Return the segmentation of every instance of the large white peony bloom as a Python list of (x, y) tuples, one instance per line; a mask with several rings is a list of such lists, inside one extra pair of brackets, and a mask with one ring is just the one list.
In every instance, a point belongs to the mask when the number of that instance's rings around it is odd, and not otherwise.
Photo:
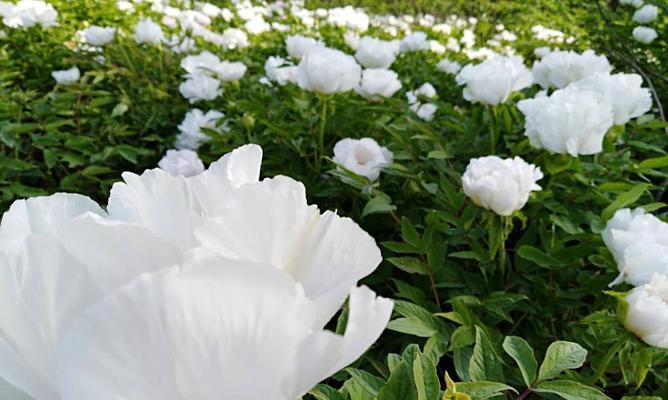
[(525, 134), (529, 139), (532, 146), (545, 149), (552, 153), (569, 154), (573, 156), (595, 154), (602, 151), (603, 139), (609, 128), (614, 124), (612, 105), (597, 92), (579, 89), (575, 87), (568, 87), (555, 91), (550, 97), (544, 96), (520, 101), (517, 105), (519, 109), (525, 116)]
[(655, 273), (662, 274), (668, 276), (668, 224), (639, 208), (632, 211), (626, 208), (618, 210), (608, 222), (602, 236), (607, 247), (612, 253), (617, 263), (620, 274), (610, 285), (626, 282), (635, 285), (647, 284)]
[(149, 18), (146, 18), (141, 20), (136, 24), (134, 32), (134, 38), (137, 43), (141, 43), (158, 44), (162, 42), (165, 38), (162, 30), (159, 24), (155, 23), (154, 21)]
[(355, 89), (358, 94), (371, 101), (378, 101), (383, 98), (392, 97), (402, 86), (399, 80), (396, 72), (386, 69), (365, 69), (362, 73), (362, 77), (359, 84)]
[(547, 54), (534, 63), (532, 70), (534, 81), (544, 88), (554, 87), (557, 88), (563, 88), (571, 83), (585, 78), (596, 73), (610, 73), (612, 67), (604, 55), (597, 56), (593, 50), (588, 50), (581, 54), (571, 51), (554, 51)]
[(491, 105), (496, 105), (505, 102), (512, 93), (530, 86), (533, 82), (532, 74), (525, 66), (521, 58), (516, 56), (504, 57), (506, 56), (495, 56), (479, 64), (475, 65), (470, 64), (465, 66), (456, 77), (456, 80), (459, 85), (465, 85), (463, 92), (464, 98), (470, 101)]
[(366, 36), (359, 39), (358, 47), (355, 56), (356, 60), (363, 66), (366, 68), (389, 68), (396, 58), (399, 48), (398, 44), (395, 42), (386, 41), (371, 37)]
[[(36, 399), (70, 399), (144, 394), (148, 398), (181, 399), (209, 395), (219, 398), (237, 395), (236, 387), (248, 389), (247, 383), (256, 378), (260, 365), (272, 371), (264, 386), (251, 385), (260, 397), (268, 390), (289, 400), (305, 393), (311, 386), (356, 359), (378, 336), (389, 319), (392, 304), (355, 283), (375, 269), (382, 257), (373, 239), (352, 221), (307, 205), (303, 185), (284, 176), (258, 182), (261, 149), (253, 144), (235, 150), (194, 177), (173, 176), (157, 168), (139, 175), (123, 173), (124, 182), (114, 184), (106, 213), (93, 201), (81, 195), (61, 194), (15, 202), (0, 223), (0, 375)], [(321, 330), (350, 294), (349, 326), (343, 338)], [(196, 379), (234, 369), (233, 379), (217, 379), (201, 386)], [(241, 368), (236, 350), (245, 352), (248, 369)], [(127, 372), (134, 378), (119, 385), (115, 379)]]
[(655, 274), (648, 283), (635, 288), (627, 295), (625, 299), (628, 306), (624, 323), (626, 329), (635, 334), (641, 339), (649, 345), (661, 348), (668, 349), (668, 276), (665, 275)]
[(649, 44), (655, 40), (658, 36), (656, 30), (652, 28), (644, 26), (638, 26), (633, 29), (632, 34), (635, 40), (641, 43), (645, 44)]
[(111, 27), (107, 27), (97, 26), (94, 25), (87, 28), (82, 31), (83, 37), (86, 43), (95, 46), (102, 46), (109, 43), (113, 40), (116, 33), (116, 28)]
[(220, 133), (229, 129), (225, 123), (220, 121), (225, 115), (215, 110), (211, 110), (205, 113), (198, 109), (192, 109), (186, 113), (183, 121), (178, 127), (180, 132), (176, 138), (175, 147), (178, 149), (184, 149), (197, 150), (203, 142), (209, 140), (209, 136), (202, 132), (202, 128), (206, 128)]
[(636, 10), (633, 16), (633, 20), (638, 23), (643, 24), (649, 23), (653, 21), (657, 18), (658, 14), (658, 7), (654, 5), (647, 4)]
[(353, 57), (338, 50), (326, 48), (320, 48), (312, 51), (305, 55), (298, 66), (296, 79), (299, 86), (303, 89), (323, 94), (330, 94), (349, 91), (357, 86), (361, 77), (361, 67), (358, 65)]
[(286, 38), (285, 42), (287, 51), (290, 56), (291, 57), (296, 60), (299, 60), (310, 52), (317, 49), (321, 49), (325, 47), (324, 43), (313, 38), (306, 37), (301, 35), (291, 35)]
[(598, 73), (572, 84), (581, 90), (588, 90), (596, 92), (603, 96), (613, 107), (614, 123), (620, 125), (627, 123), (630, 119), (638, 117), (644, 114), (650, 110), (652, 105), (652, 98), (649, 89), (641, 87), (643, 81), (641, 76), (637, 74), (617, 74), (611, 75), (602, 73)]
[(334, 148), (334, 162), (359, 175), (364, 176), (374, 181), (378, 178), (383, 167), (390, 165), (393, 160), (393, 153), (386, 148), (380, 146), (373, 138), (366, 138), (358, 139), (346, 138), (337, 142)]
[(65, 339), (58, 353), (59, 388), (65, 400), (86, 400), (97, 397), (176, 400), (240, 398), (291, 400), (301, 397), (316, 384), (358, 358), (380, 335), (390, 318), (393, 302), (376, 296), (366, 286), (350, 290), (350, 313), (346, 331), (342, 337), (322, 329), (324, 324), (318, 320), (317, 305), (305, 295), (303, 288), (286, 274), (272, 266), (258, 263), (205, 257), (193, 260), (181, 267), (144, 275), (85, 312)]
[(463, 188), (466, 195), (477, 205), (503, 216), (511, 215), (515, 211), (521, 209), (527, 202), (532, 191), (538, 191), (542, 189), (536, 182), (544, 177), (540, 168), (528, 163), (519, 157), (503, 159), (497, 156), (487, 156), (485, 157), (471, 159), (462, 177)]

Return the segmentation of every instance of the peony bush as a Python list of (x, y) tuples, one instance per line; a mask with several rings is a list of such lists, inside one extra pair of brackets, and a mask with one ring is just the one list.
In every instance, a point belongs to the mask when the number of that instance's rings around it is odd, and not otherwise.
[(13, 0), (0, 2), (0, 211), (0, 398), (11, 400), (165, 399), (414, 400), (487, 399), (654, 400), (668, 397), (668, 125), (666, 121), (668, 9), (661, 2), (633, 0), (608, 3), (539, 1), (535, 8), (520, 2), (428, 2), (417, 4), (364, 1), (365, 8), (330, 2), (166, 1)]

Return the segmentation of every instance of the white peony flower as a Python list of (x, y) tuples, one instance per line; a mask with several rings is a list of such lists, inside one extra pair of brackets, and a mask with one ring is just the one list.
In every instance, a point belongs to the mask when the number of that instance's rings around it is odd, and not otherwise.
[(641, 76), (637, 74), (615, 74), (613, 75), (598, 73), (577, 82), (571, 84), (581, 90), (588, 90), (596, 92), (601, 95), (612, 105), (614, 122), (617, 125), (622, 125), (626, 123), (631, 119), (641, 116), (650, 110), (652, 105), (652, 98), (649, 89), (641, 87), (643, 80)]
[(603, 139), (608, 130), (613, 124), (613, 109), (611, 104), (597, 93), (572, 87), (555, 91), (550, 97), (540, 97), (519, 101), (517, 106), (525, 117), (525, 134), (530, 140), (532, 146), (545, 149), (552, 153), (569, 154), (573, 156), (595, 154), (602, 151)]
[(635, 288), (627, 294), (625, 299), (628, 306), (626, 313), (624, 324), (627, 330), (633, 333), (649, 345), (665, 349), (668, 349), (668, 277), (665, 275), (655, 274), (648, 283)]
[[(107, 212), (84, 195), (62, 194), (16, 201), (4, 215), (0, 227), (0, 304), (2, 333), (0, 367), (3, 378), (35, 399), (88, 399), (91, 393), (96, 397), (156, 396), (166, 400), (210, 395), (217, 398), (237, 397), (236, 382), (246, 392), (252, 386), (257, 396), (285, 394), (287, 400), (303, 395), (311, 386), (353, 361), (379, 336), (390, 317), (392, 305), (364, 287), (355, 287), (358, 280), (372, 272), (382, 259), (374, 240), (351, 220), (307, 205), (304, 186), (284, 176), (259, 182), (261, 148), (248, 144), (228, 154), (194, 177), (173, 176), (158, 168), (139, 175), (127, 173), (112, 187)], [(345, 301), (350, 294), (348, 329), (343, 337), (320, 331)], [(269, 369), (272, 378), (261, 387), (247, 383), (256, 381), (258, 366)], [(185, 384), (186, 380), (200, 378), (207, 372), (216, 374), (215, 385)], [(269, 361), (277, 349), (293, 355), (295, 362)], [(184, 356), (175, 364), (159, 362), (160, 367), (143, 366), (176, 354)], [(227, 358), (212, 350), (192, 351), (193, 345), (232, 351)], [(249, 370), (241, 370), (236, 351), (243, 351)], [(119, 386), (116, 379), (127, 370), (134, 377)], [(219, 371), (240, 372), (230, 380), (220, 379)], [(162, 379), (178, 368), (180, 379)], [(178, 319), (179, 309), (189, 316), (188, 322)], [(116, 309), (122, 303), (133, 304), (129, 309)], [(230, 322), (213, 325), (213, 320)]]
[(432, 103), (423, 103), (417, 102), (412, 104), (411, 104), (409, 108), (416, 113), (419, 118), (426, 121), (431, 121), (437, 109), (436, 105)]
[(82, 33), (86, 43), (95, 46), (103, 46), (107, 44), (113, 40), (116, 33), (116, 28), (110, 27), (92, 26), (83, 30)]
[(639, 42), (644, 44), (648, 44), (655, 40), (658, 35), (655, 29), (648, 27), (642, 26), (638, 26), (633, 29), (632, 34), (635, 40)]
[(325, 47), (324, 43), (315, 39), (307, 37), (300, 35), (291, 35), (286, 38), (285, 43), (288, 54), (295, 60), (299, 60), (310, 52), (317, 49), (321, 49)]
[(658, 7), (654, 5), (647, 4), (636, 10), (633, 16), (633, 20), (638, 23), (643, 24), (649, 23), (653, 21), (657, 18), (658, 14)]
[(221, 95), (223, 91), (220, 87), (220, 81), (204, 74), (195, 74), (193, 75), (189, 75), (188, 79), (180, 84), (179, 89), (180, 92), (184, 98), (188, 99), (191, 104), (195, 103), (202, 100), (212, 100)]
[(255, 35), (270, 31), (272, 26), (268, 23), (261, 17), (255, 17), (245, 22), (244, 27), (249, 34)]
[(514, 56), (509, 57), (503, 56), (495, 56), (477, 65), (468, 64), (462, 69), (456, 77), (456, 82), (460, 85), (465, 85), (463, 92), (464, 98), (470, 101), (491, 105), (496, 105), (505, 102), (512, 93), (530, 86), (533, 82), (532, 74), (525, 66), (521, 58)]
[(393, 159), (393, 153), (386, 148), (379, 145), (374, 139), (369, 138), (355, 139), (347, 138), (338, 141), (334, 147), (334, 162), (353, 172), (358, 175), (367, 177), (371, 181), (377, 180), (383, 167), (390, 165)]
[(149, 18), (144, 18), (137, 23), (135, 27), (134, 34), (134, 38), (137, 43), (141, 43), (158, 44), (162, 42), (165, 38), (162, 29), (159, 25)]
[(351, 49), (356, 51), (358, 49), (360, 38), (359, 34), (353, 31), (347, 31), (344, 35), (344, 40), (347, 46)]
[(572, 51), (554, 51), (544, 56), (541, 60), (534, 63), (532, 70), (534, 81), (544, 88), (554, 87), (557, 88), (564, 88), (569, 84), (585, 78), (598, 72), (605, 73), (610, 73), (612, 67), (605, 56), (597, 56), (593, 50), (588, 50), (581, 54), (576, 53)]
[[(270, 266), (243, 260), (231, 260), (220, 257), (198, 258), (180, 267), (141, 276), (85, 312), (66, 337), (59, 351), (58, 384), (67, 400), (81, 400), (99, 397), (173, 400), (190, 399), (262, 399), (290, 400), (300, 398), (319, 382), (355, 361), (376, 341), (389, 321), (393, 306), (392, 301), (378, 297), (367, 287), (350, 289), (350, 311), (345, 333), (340, 336), (324, 329), (317, 316), (318, 305), (305, 295), (303, 288), (286, 273)], [(258, 373), (265, 378), (257, 381)]]
[(392, 97), (402, 86), (400, 81), (396, 72), (386, 69), (365, 69), (362, 73), (362, 77), (359, 84), (355, 89), (358, 94), (371, 101), (378, 101), (383, 98)]
[(53, 71), (51, 74), (58, 84), (67, 85), (77, 82), (80, 78), (80, 70), (75, 66), (71, 68), (66, 70), (61, 70)]
[(181, 68), (192, 75), (201, 74), (213, 75), (216, 69), (221, 62), (219, 57), (208, 51), (203, 51), (197, 55), (189, 55), (183, 58), (180, 63)]
[(188, 149), (184, 149), (180, 150), (168, 150), (165, 156), (158, 162), (158, 167), (172, 175), (192, 176), (200, 174), (205, 169), (203, 164), (196, 152)]
[(364, 32), (368, 29), (370, 20), (368, 15), (364, 11), (363, 9), (356, 9), (351, 6), (347, 6), (345, 7), (338, 7), (327, 10), (322, 10), (327, 12), (327, 22), (336, 26), (343, 27), (360, 32)]
[(431, 99), (435, 98), (437, 94), (436, 90), (430, 82), (426, 82), (417, 89), (412, 91), (408, 91), (406, 94), (407, 100), (409, 104), (413, 104), (417, 103), (422, 99)]
[(206, 128), (220, 133), (229, 130), (225, 123), (221, 123), (224, 114), (214, 110), (210, 110), (206, 114), (198, 109), (192, 109), (186, 113), (183, 121), (178, 127), (180, 132), (176, 138), (175, 147), (178, 149), (184, 149), (197, 150), (203, 142), (209, 140), (209, 136), (202, 132), (202, 128)]
[(426, 50), (430, 49), (430, 43), (427, 39), (427, 34), (421, 31), (416, 31), (408, 35), (403, 38), (400, 43), (400, 51), (405, 53), (415, 51)]
[(240, 49), (248, 47), (250, 45), (249, 43), (247, 34), (243, 31), (239, 29), (235, 28), (227, 28), (223, 33), (220, 39), (220, 45), (225, 49)]
[(243, 77), (247, 70), (246, 65), (241, 62), (234, 62), (222, 61), (215, 69), (216, 74), (219, 79), (225, 82), (232, 81), (237, 81)]
[(271, 56), (266, 60), (264, 67), (266, 76), (268, 80), (277, 82), (279, 85), (283, 86), (289, 82), (292, 83), (296, 83), (296, 78), (298, 67), (290, 64), (287, 64), (286, 60), (278, 56)]
[(358, 48), (355, 54), (355, 58), (360, 64), (366, 68), (389, 68), (396, 58), (399, 49), (397, 43), (378, 39), (371, 37), (365, 36), (360, 39), (358, 44)]
[(617, 263), (620, 275), (611, 283), (611, 287), (624, 281), (636, 286), (648, 283), (655, 273), (668, 276), (668, 223), (662, 221), (640, 208), (633, 210), (626, 208), (617, 211), (613, 217), (608, 221), (605, 229), (602, 233), (604, 242), (613, 255)]
[(439, 71), (455, 75), (456, 74), (460, 71), (462, 67), (460, 63), (444, 58), (439, 61), (436, 67)]
[(40, 0), (21, 0), (15, 4), (11, 4), (7, 6), (2, 15), (4, 24), (9, 27), (14, 28), (29, 28), (39, 24), (44, 28), (49, 28), (58, 25), (57, 20), (58, 14), (54, 7), (50, 4)]
[(507, 216), (524, 207), (528, 200), (531, 192), (542, 190), (536, 182), (544, 177), (540, 168), (528, 163), (519, 157), (505, 159), (495, 156), (484, 157), (471, 159), (462, 178), (464, 192), (476, 205), (491, 210), (499, 215)]
[(312, 51), (303, 57), (298, 66), (296, 79), (299, 86), (303, 89), (323, 94), (330, 94), (349, 91), (357, 86), (361, 77), (361, 68), (356, 62), (354, 58), (338, 50), (326, 48), (321, 48)]

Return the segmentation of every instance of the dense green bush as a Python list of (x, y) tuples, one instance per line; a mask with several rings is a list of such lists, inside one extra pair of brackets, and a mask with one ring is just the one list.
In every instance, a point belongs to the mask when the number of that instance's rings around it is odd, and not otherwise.
[[(311, 202), (356, 220), (383, 248), (384, 263), (364, 282), (382, 295), (396, 300), (394, 317), (382, 338), (366, 356), (311, 392), (318, 400), (429, 400), (442, 399), (489, 398), (553, 398), (558, 394), (567, 399), (668, 398), (668, 351), (645, 345), (618, 322), (619, 293), (631, 289), (627, 284), (609, 292), (608, 285), (619, 271), (599, 235), (616, 209), (642, 207), (658, 216), (665, 216), (668, 176), (668, 126), (660, 114), (666, 107), (668, 51), (668, 6), (664, 3), (656, 28), (660, 38), (648, 46), (638, 46), (631, 37), (631, 8), (615, 4), (568, 2), (437, 2), (370, 2), (360, 3), (377, 12), (428, 12), (445, 17), (453, 12), (478, 16), (477, 39), (482, 44), (493, 35), (495, 24), (502, 23), (520, 37), (512, 46), (532, 64), (534, 48), (548, 44), (532, 38), (531, 27), (539, 23), (564, 30), (578, 40), (562, 47), (581, 51), (590, 47), (608, 56), (618, 71), (641, 73), (655, 90), (653, 113), (608, 131), (602, 153), (591, 156), (556, 155), (531, 147), (524, 133), (524, 118), (514, 104), (537, 93), (537, 86), (514, 94), (509, 102), (494, 107), (466, 102), (453, 78), (434, 67), (443, 56), (428, 51), (402, 54), (393, 65), (404, 87), (396, 96), (376, 104), (348, 92), (324, 98), (294, 86), (268, 86), (259, 82), (268, 56), (285, 53), (284, 36), (304, 31), (295, 22), (285, 34), (273, 31), (250, 37), (250, 48), (224, 51), (197, 38), (197, 45), (226, 59), (245, 62), (249, 70), (241, 81), (227, 84), (222, 97), (195, 105), (202, 110), (216, 109), (224, 113), (231, 131), (215, 135), (198, 150), (206, 164), (245, 142), (260, 144), (264, 152), (262, 171), (264, 176), (287, 175), (304, 182)], [(112, 1), (51, 1), (59, 12), (59, 28), (7, 29), (0, 43), (0, 209), (5, 210), (14, 199), (63, 191), (83, 193), (103, 202), (122, 171), (139, 172), (155, 166), (166, 150), (172, 148), (177, 126), (191, 106), (179, 93), (181, 55), (161, 46), (136, 45), (131, 34), (139, 15), (153, 15), (147, 4), (126, 16)], [(504, 157), (519, 156), (541, 168), (545, 175), (526, 207), (507, 218), (475, 206), (463, 193), (460, 178), (471, 158), (495, 154)], [(337, 167), (331, 160), (334, 143), (345, 137), (371, 137), (394, 152), (394, 162), (375, 183)], [(103, 51), (105, 62), (96, 62), (94, 53), (75, 51), (74, 32), (90, 24), (118, 26), (122, 31)], [(410, 112), (404, 94), (428, 81), (438, 90), (435, 120), (426, 123)], [(77, 64), (83, 79), (70, 86), (55, 85), (50, 72)], [(328, 46), (347, 50), (342, 29), (325, 25), (318, 31)], [(219, 31), (244, 23), (236, 16), (230, 23), (215, 18), (213, 28)], [(345, 308), (331, 328), (341, 331), (347, 317)], [(470, 61), (460, 52), (445, 55), (464, 64)], [(387, 33), (372, 27), (367, 34), (391, 39)], [(431, 37), (444, 41), (448, 36), (430, 33)], [(329, 1), (307, 6), (334, 6)], [(322, 129), (324, 142), (316, 140)]]

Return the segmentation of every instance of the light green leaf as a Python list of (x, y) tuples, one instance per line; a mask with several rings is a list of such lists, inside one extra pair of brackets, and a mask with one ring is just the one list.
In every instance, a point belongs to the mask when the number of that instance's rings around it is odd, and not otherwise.
[(575, 381), (563, 380), (553, 380), (555, 381), (540, 382), (534, 389), (535, 392), (545, 394), (555, 394), (567, 400), (612, 400), (596, 388), (584, 385)]
[(515, 389), (502, 383), (486, 381), (479, 381), (477, 382), (464, 382), (456, 383), (456, 388), (457, 392), (465, 393), (474, 400), (483, 400), (503, 394), (504, 391), (510, 391), (517, 393)]
[(514, 336), (509, 336), (505, 338), (502, 346), (506, 353), (514, 359), (520, 370), (527, 387), (530, 387), (536, 379), (537, 369), (537, 362), (532, 348), (524, 339)]
[(365, 206), (362, 212), (362, 217), (372, 214), (379, 213), (389, 213), (397, 208), (391, 204), (389, 199), (385, 196), (376, 196), (368, 201)]
[(476, 326), (476, 343), (469, 364), (469, 372), (470, 380), (475, 381), (504, 381), (501, 361), (484, 331), (480, 328)]
[(345, 371), (349, 373), (354, 381), (360, 385), (364, 389), (368, 392), (375, 397), (378, 395), (378, 391), (384, 386), (385, 382), (384, 380), (366, 371), (354, 368), (346, 368)]
[(576, 343), (564, 341), (557, 341), (550, 344), (548, 348), (544, 359), (539, 371), (539, 380), (541, 381), (553, 378), (557, 376), (566, 369), (576, 369), (582, 366), (586, 360), (587, 352), (583, 347)]
[(413, 376), (416, 387), (418, 400), (437, 400), (440, 393), (440, 384), (434, 363), (427, 357), (418, 352), (419, 353), (415, 353), (413, 364)]
[(642, 183), (635, 186), (631, 189), (621, 194), (608, 206), (602, 212), (601, 216), (605, 221), (611, 218), (617, 210), (621, 209), (634, 203), (642, 196), (644, 192), (648, 189), (649, 185), (645, 183)]

